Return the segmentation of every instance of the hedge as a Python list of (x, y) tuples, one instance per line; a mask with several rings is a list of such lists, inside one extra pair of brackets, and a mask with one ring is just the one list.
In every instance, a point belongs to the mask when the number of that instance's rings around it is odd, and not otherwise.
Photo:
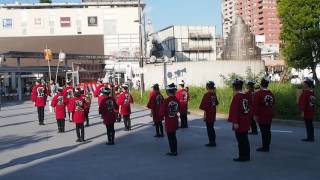
[[(296, 86), (291, 84), (275, 83), (271, 83), (269, 88), (275, 96), (276, 101), (274, 111), (274, 117), (277, 118), (287, 120), (296, 120), (300, 119), (300, 113), (297, 106), (297, 91), (299, 91)], [(218, 113), (227, 114), (229, 110), (229, 108), (232, 98), (232, 89), (228, 87), (218, 88), (216, 90), (219, 102), (218, 110), (217, 108)], [(204, 87), (190, 87), (190, 97), (189, 108), (192, 110), (198, 110), (199, 106), (201, 100), (203, 95), (206, 91)], [(145, 106), (147, 104), (150, 91), (146, 91), (141, 98), (140, 92), (136, 90), (133, 90), (132, 93), (135, 103)], [(317, 107), (320, 107), (320, 87), (316, 87), (315, 91), (317, 99)], [(320, 115), (320, 108), (317, 108), (317, 116), (316, 120), (319, 121)], [(162, 91), (163, 95), (166, 96), (165, 91)]]

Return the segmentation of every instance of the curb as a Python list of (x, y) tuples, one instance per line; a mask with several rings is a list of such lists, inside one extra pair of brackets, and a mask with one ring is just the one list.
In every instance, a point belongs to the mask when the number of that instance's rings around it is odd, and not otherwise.
[[(302, 126), (304, 127), (305, 125), (303, 120), (287, 120), (275, 118), (273, 118), (273, 123), (281, 124), (286, 125), (296, 126), (300, 127)], [(216, 118), (217, 116), (217, 120), (225, 120), (229, 117), (228, 116), (227, 114), (217, 113)], [(190, 110), (191, 114), (201, 116), (203, 116), (203, 112), (200, 110)], [(320, 128), (320, 122), (314, 122), (314, 127), (319, 128)]]
[[(273, 123), (274, 123), (282, 125), (288, 125), (298, 127), (305, 127), (304, 121), (300, 120), (287, 120), (275, 118), (273, 119)], [(227, 114), (217, 113), (216, 116), (218, 121), (226, 121), (228, 117), (228, 115)], [(190, 110), (190, 114), (199, 116), (203, 116), (203, 111), (201, 110)], [(149, 109), (143, 105), (137, 104), (132, 105), (134, 106), (145, 109), (145, 110)], [(320, 122), (314, 122), (314, 127), (316, 128), (320, 128)]]

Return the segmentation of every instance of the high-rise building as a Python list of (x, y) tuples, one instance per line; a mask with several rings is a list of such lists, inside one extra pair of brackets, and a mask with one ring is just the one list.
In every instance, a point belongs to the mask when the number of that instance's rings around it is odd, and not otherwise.
[(222, 19), (222, 34), (224, 39), (226, 39), (228, 36), (231, 30), (231, 27), (235, 20), (236, 14), (236, 1), (238, 0), (221, 0)]
[(279, 38), (280, 32), (280, 20), (277, 14), (277, 0), (237, 0), (236, 7), (236, 14), (242, 17), (248, 26), (249, 24), (250, 30), (253, 34), (258, 35), (264, 36), (265, 44), (280, 44)]
[(241, 16), (250, 29), (250, 32), (255, 35), (256, 45), (261, 48), (262, 59), (266, 59), (263, 57), (274, 59), (279, 54), (280, 34), (280, 29), (281, 27), (280, 20), (277, 14), (277, 0), (222, 0), (222, 14), (223, 32), (223, 36), (226, 40), (230, 33), (231, 27), (235, 22), (236, 16)]

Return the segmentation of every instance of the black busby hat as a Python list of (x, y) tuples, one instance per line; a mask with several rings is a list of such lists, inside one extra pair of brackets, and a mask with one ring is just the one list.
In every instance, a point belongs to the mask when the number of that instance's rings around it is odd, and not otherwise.
[(214, 89), (215, 88), (215, 84), (214, 81), (208, 81), (206, 84), (206, 86), (210, 89)]
[(155, 84), (151, 87), (155, 90), (159, 90), (160, 88), (159, 89), (159, 84), (155, 83), (157, 84)]
[(242, 80), (236, 79), (232, 82), (232, 86), (238, 89), (241, 88), (242, 88), (244, 82)]
[(102, 94), (109, 95), (111, 93), (111, 89), (107, 87), (103, 88), (102, 87), (101, 92)]
[(314, 88), (314, 82), (312, 78), (308, 77), (304, 78), (304, 83), (308, 85), (308, 87), (313, 88)]
[(261, 85), (263, 88), (267, 88), (268, 87), (271, 80), (269, 76), (264, 76), (261, 81)]
[(81, 95), (81, 89), (80, 88), (76, 88), (75, 91), (75, 97), (80, 97)]
[(175, 84), (173, 83), (169, 84), (166, 88), (166, 90), (177, 90), (177, 88)]
[(247, 86), (253, 87), (255, 84), (255, 82), (251, 80), (250, 79), (247, 83)]

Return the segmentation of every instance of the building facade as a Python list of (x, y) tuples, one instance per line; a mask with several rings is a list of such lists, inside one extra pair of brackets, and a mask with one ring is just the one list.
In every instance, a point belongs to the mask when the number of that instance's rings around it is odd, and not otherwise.
[(215, 26), (170, 26), (156, 33), (163, 44), (171, 51), (171, 55), (174, 57), (175, 61), (212, 61), (216, 60), (216, 47), (215, 30)]
[(105, 3), (93, 4), (89, 3), (69, 4), (56, 4), (44, 5), (40, 4), (30, 5), (26, 4), (14, 5), (0, 5), (0, 13), (1, 17), (0, 28), (0, 38), (5, 37), (38, 37), (49, 36), (53, 37), (64, 36), (78, 36), (99, 35), (103, 36), (103, 45), (105, 55), (110, 55), (128, 57), (135, 57), (139, 52), (139, 30), (137, 1), (133, 4), (134, 1), (128, 1), (127, 5), (125, 1), (121, 1), (118, 5), (117, 0), (109, 3)]
[(222, 34), (224, 39), (228, 39), (227, 38), (231, 30), (231, 27), (234, 22), (235, 22), (236, 12), (236, 1), (238, 0), (221, 0), (221, 8), (222, 16), (221, 14), (222, 20)]
[(223, 36), (225, 40), (230, 33), (231, 27), (235, 22), (235, 17), (238, 16), (242, 17), (245, 22), (249, 27), (251, 33), (255, 35), (256, 43), (259, 48), (261, 48), (262, 59), (265, 60), (273, 59), (279, 56), (280, 50), (280, 37), (281, 25), (280, 20), (277, 14), (277, 0), (222, 0), (222, 10), (223, 32)]
[[(50, 48), (53, 52), (57, 53), (61, 50), (68, 54), (104, 55), (114, 57), (113, 63), (119, 62), (121, 58), (125, 61), (129, 59), (133, 60), (113, 67), (118, 67), (137, 66), (140, 52), (139, 33), (139, 11), (138, 0), (113, 0), (96, 3), (63, 3), (41, 4), (0, 4), (0, 53), (11, 51), (34, 52), (43, 52), (45, 47)], [(33, 81), (35, 77), (48, 77), (47, 61), (38, 59), (21, 59), (21, 73), (17, 77), (15, 72), (6, 72), (5, 68), (16, 67), (17, 65), (16, 59), (8, 59), (0, 64), (0, 75), (1, 85), (13, 89), (17, 89), (19, 80), (17, 78), (22, 77), (22, 88)], [(36, 67), (44, 69), (38, 72), (23, 72), (24, 68), (30, 67)], [(81, 66), (83, 71), (87, 73), (86, 79), (90, 79), (88, 73), (92, 71), (95, 66), (91, 66), (85, 69)], [(65, 65), (61, 65), (71, 67), (72, 64), (83, 63), (76, 59), (72, 59)], [(93, 61), (98, 64), (108, 64), (105, 60)], [(53, 67), (57, 66), (57, 60), (50, 63)], [(141, 4), (142, 9), (146, 4)], [(125, 68), (121, 68), (124, 72), (125, 73)], [(141, 25), (144, 26), (144, 21)]]
[(277, 14), (277, 0), (237, 0), (236, 9), (239, 16), (243, 17), (244, 21), (248, 24), (252, 33), (256, 35), (261, 35), (265, 36), (265, 44), (279, 44), (280, 42), (279, 38), (280, 32), (280, 20)]

